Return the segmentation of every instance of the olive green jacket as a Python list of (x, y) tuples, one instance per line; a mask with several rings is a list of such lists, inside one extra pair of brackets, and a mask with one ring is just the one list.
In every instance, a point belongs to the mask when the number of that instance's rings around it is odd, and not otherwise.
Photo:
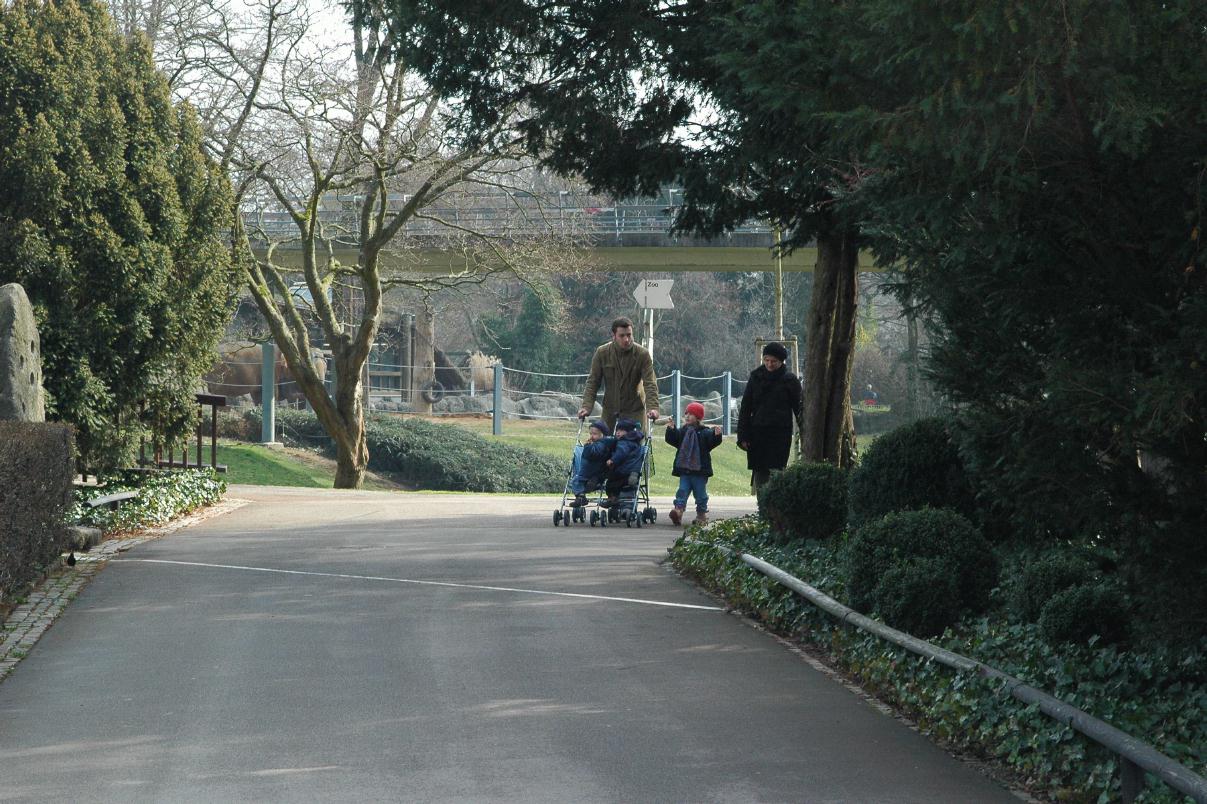
[(594, 354), (582, 401), (582, 407), (590, 410), (595, 402), (600, 383), (605, 387), (602, 405), (605, 418), (611, 418), (610, 427), (617, 415), (643, 418), (645, 411), (657, 408), (659, 403), (658, 389), (650, 354), (645, 348), (635, 343), (628, 351), (622, 351), (612, 340), (597, 349)]

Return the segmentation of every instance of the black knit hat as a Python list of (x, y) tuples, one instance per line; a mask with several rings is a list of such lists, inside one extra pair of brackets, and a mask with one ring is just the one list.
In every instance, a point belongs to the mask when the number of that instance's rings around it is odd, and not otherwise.
[(788, 357), (787, 349), (781, 344), (777, 342), (770, 342), (764, 346), (762, 353), (765, 357), (769, 355), (777, 359), (782, 362), (786, 361)]
[(598, 419), (590, 422), (590, 427), (598, 430), (605, 436), (611, 435), (611, 431), (606, 422), (602, 419)]

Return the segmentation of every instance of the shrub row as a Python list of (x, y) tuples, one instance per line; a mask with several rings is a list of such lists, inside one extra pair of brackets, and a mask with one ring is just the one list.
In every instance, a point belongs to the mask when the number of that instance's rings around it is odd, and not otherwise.
[[(848, 541), (783, 543), (762, 520), (750, 518), (717, 523), (706, 530), (692, 528), (670, 549), (671, 561), (679, 569), (782, 634), (801, 638), (829, 653), (845, 671), (857, 677), (864, 686), (910, 715), (923, 731), (956, 750), (992, 758), (1014, 768), (1032, 791), (1054, 800), (1085, 801), (1119, 799), (1120, 789), (1114, 755), (1066, 726), (1011, 698), (999, 683), (951, 671), (835, 620), (786, 588), (772, 582), (715, 546), (720, 544), (760, 556), (838, 600), (848, 600)], [(1050, 644), (1038, 625), (990, 617), (965, 618), (933, 643), (997, 668), (1085, 710), (1144, 741), (1200, 774), (1207, 774), (1207, 641), (1175, 651), (1165, 647), (1126, 652), (1092, 637), (1082, 644)], [(1144, 801), (1171, 802), (1182, 799), (1158, 782), (1141, 794)], [(1002, 594), (991, 598), (995, 614), (1010, 602)]]
[[(964, 615), (982, 612), (997, 581), (995, 547), (982, 531), (976, 502), (957, 449), (943, 421), (927, 418), (899, 428), (877, 439), (849, 474), (828, 464), (798, 464), (772, 476), (759, 494), (759, 511), (781, 543), (831, 539), (849, 530), (853, 538), (850, 559), (851, 603), (856, 609), (879, 615), (894, 626), (921, 636), (935, 635)], [(1131, 603), (1121, 582), (1099, 572), (1089, 557), (1065, 549), (1019, 556), (1013, 565), (1010, 617), (1038, 625), (1051, 642), (1082, 642), (1092, 636), (1120, 644), (1128, 639)]]
[[(372, 417), (366, 421), (366, 438), (369, 451), (369, 468), (375, 471), (388, 472), (404, 483), (423, 489), (485, 492), (544, 493), (561, 491), (565, 484), (566, 463), (536, 451), (491, 440), (463, 428), (414, 418)], [(302, 446), (320, 445), (333, 453), (330, 440), (312, 411), (278, 410), (276, 415), (283, 440)], [(245, 414), (257, 433), (260, 425), (260, 410), (254, 409)]]

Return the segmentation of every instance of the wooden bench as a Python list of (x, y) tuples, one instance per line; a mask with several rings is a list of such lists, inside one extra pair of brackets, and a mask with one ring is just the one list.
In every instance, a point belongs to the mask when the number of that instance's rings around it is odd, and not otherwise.
[(119, 503), (128, 500), (137, 498), (141, 495), (139, 491), (123, 491), (86, 500), (85, 504), (91, 508), (97, 508), (102, 506), (106, 506), (115, 509)]

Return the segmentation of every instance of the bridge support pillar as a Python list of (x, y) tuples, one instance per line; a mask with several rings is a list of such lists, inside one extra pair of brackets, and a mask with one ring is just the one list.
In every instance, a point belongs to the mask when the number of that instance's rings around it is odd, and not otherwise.
[(276, 346), (274, 342), (269, 341), (262, 344), (262, 397), (261, 402), (262, 432), (261, 443), (268, 444), (276, 443), (275, 434)]

